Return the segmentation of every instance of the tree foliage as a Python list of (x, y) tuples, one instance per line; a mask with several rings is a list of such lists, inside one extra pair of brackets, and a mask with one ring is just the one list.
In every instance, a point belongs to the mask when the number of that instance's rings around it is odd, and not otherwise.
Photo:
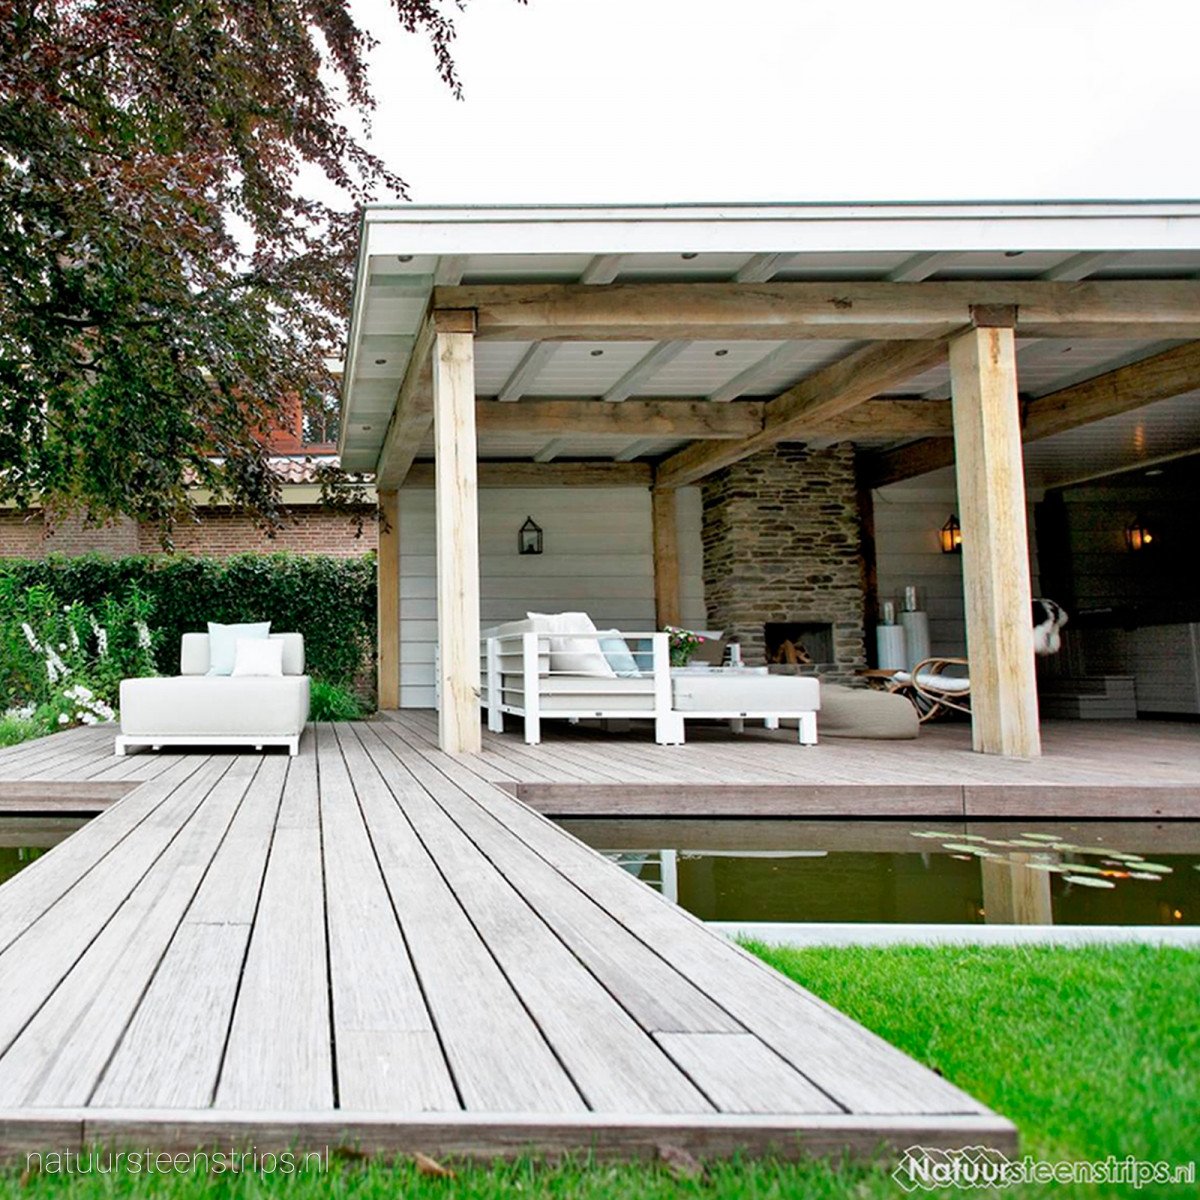
[[(333, 388), (324, 360), (340, 352), (355, 223), (352, 209), (379, 193), (404, 194), (404, 183), (370, 152), (348, 121), (367, 131), (373, 103), (365, 63), (374, 43), (343, 0), (0, 0), (0, 499), (86, 513), (99, 521), (124, 512), (168, 526), (189, 509), (187, 484), (207, 486), (219, 499), (273, 518), (279, 501), (277, 482), (267, 466), (265, 432), (287, 401), (322, 407)], [(459, 90), (449, 49), (455, 31), (434, 0), (391, 0), (404, 29), (429, 38), (442, 79)], [(312, 198), (313, 181), (323, 176), (343, 205)]]

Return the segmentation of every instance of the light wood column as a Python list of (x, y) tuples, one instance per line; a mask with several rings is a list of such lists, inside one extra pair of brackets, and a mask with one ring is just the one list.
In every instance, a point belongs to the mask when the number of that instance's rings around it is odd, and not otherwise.
[(448, 753), (472, 753), (481, 750), (480, 677), (480, 594), (478, 532), (477, 457), (475, 421), (474, 313), (469, 311), (436, 311), (433, 316), (435, 339), (433, 349), (433, 405), (434, 409), (439, 701), (439, 746)]
[(655, 488), (651, 490), (653, 530), (653, 542), (656, 624), (659, 630), (668, 625), (679, 625), (681, 618), (680, 582), (677, 513), (677, 492), (673, 489)]
[(963, 565), (968, 655), (970, 661), (973, 744), (976, 751), (1016, 757), (1038, 757), (1040, 745), (1031, 617), (1031, 586), (1014, 333), (1012, 327), (974, 327), (950, 342), (950, 362), (959, 512), (963, 531)]
[(380, 514), (379, 542), (377, 556), (377, 686), (378, 704), (381, 709), (399, 709), (400, 687), (399, 622), (399, 506), (397, 490), (378, 491)]

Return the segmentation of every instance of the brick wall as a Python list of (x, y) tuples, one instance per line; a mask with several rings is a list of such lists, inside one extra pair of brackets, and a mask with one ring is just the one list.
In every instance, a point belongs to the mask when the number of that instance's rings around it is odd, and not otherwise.
[(800, 444), (783, 443), (713, 475), (702, 484), (705, 591), (710, 625), (740, 640), (745, 662), (763, 663), (765, 622), (828, 622), (833, 626), (834, 662), (822, 674), (834, 680), (849, 680), (865, 664), (863, 583), (853, 445), (844, 443), (822, 450), (811, 450)]
[[(366, 513), (361, 536), (357, 538), (350, 514), (329, 511), (316, 506), (297, 506), (289, 509), (284, 525), (269, 539), (250, 518), (221, 510), (208, 510), (197, 524), (180, 525), (173, 534), (177, 552), (224, 557), (238, 553), (283, 551), (353, 557), (377, 548), (378, 532), (370, 513)], [(52, 553), (71, 555), (98, 553), (114, 556), (158, 553), (162, 549), (157, 528), (129, 521), (88, 529), (77, 519), (49, 526), (41, 514), (0, 513), (0, 557), (40, 558)]]

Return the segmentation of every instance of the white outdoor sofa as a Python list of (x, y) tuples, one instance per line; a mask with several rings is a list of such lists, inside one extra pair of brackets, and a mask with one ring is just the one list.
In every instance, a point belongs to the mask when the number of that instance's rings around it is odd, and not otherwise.
[(767, 728), (778, 728), (782, 719), (797, 720), (799, 744), (816, 745), (820, 689), (817, 678), (718, 671), (671, 673), (668, 634), (656, 632), (600, 631), (600, 637), (624, 640), (641, 669), (636, 676), (605, 676), (552, 669), (552, 634), (535, 632), (534, 621), (515, 621), (484, 631), (482, 642), (482, 701), (490, 731), (502, 733), (505, 714), (523, 718), (525, 743), (533, 745), (541, 741), (541, 720), (653, 719), (658, 744), (684, 744), (687, 719), (728, 720), (736, 731), (745, 720), (762, 720)]
[(180, 676), (125, 679), (120, 686), (120, 734), (116, 739), (115, 753), (122, 756), (131, 746), (230, 745), (262, 748), (269, 745), (286, 745), (290, 755), (296, 755), (309, 710), (309, 677), (305, 674), (304, 639), (299, 633), (272, 634), (270, 638), (283, 640), (283, 676), (208, 676), (209, 642), (207, 633), (190, 633), (182, 635)]

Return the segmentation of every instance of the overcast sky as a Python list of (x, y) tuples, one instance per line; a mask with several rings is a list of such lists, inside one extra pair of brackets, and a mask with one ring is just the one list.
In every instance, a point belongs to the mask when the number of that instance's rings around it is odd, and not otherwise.
[(1200, 72), (1197, 68), (1200, 5), (1194, 0), (1006, 0), (1001, 4), (973, 4), (966, 0), (826, 0), (529, 0), (472, 0), (459, 16), (455, 56), (465, 85), (465, 101), (454, 101), (437, 79), (425, 41), (399, 31), (384, 0), (354, 0), (355, 9), (383, 42), (372, 71), (380, 103), (372, 145), (409, 183), (413, 201), (431, 203), (1200, 197)]

